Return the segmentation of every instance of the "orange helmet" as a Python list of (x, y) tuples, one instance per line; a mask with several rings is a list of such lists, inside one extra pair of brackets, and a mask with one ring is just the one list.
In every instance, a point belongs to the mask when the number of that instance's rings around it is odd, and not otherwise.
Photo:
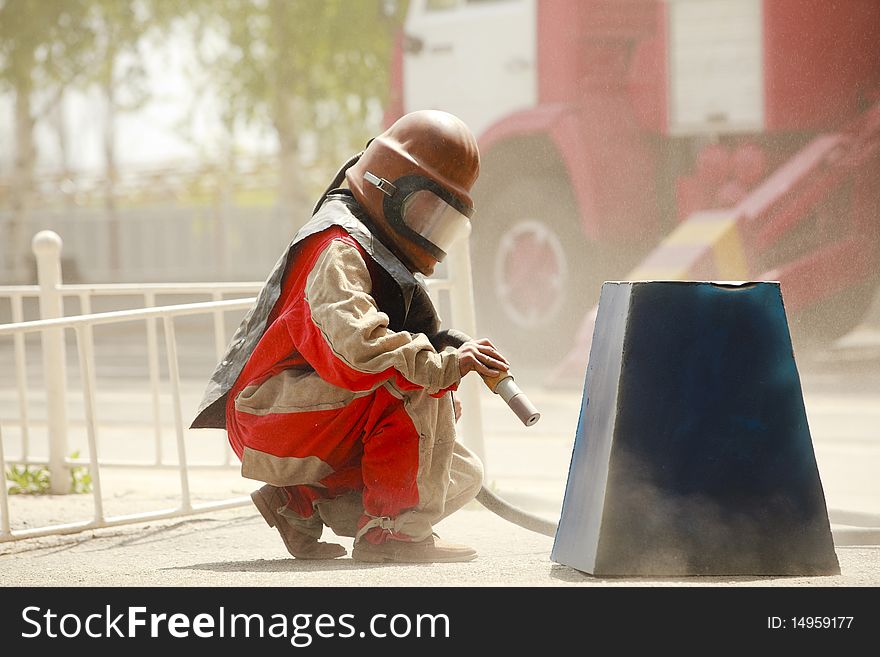
[(441, 111), (427, 110), (405, 114), (379, 136), (371, 140), (359, 160), (347, 170), (345, 175), (353, 194), (374, 221), (385, 223), (398, 236), (425, 251), (438, 261), (443, 260), (450, 245), (457, 239), (468, 234), (474, 209), (470, 191), (479, 174), (479, 153), (475, 137), (464, 123), (455, 116)]

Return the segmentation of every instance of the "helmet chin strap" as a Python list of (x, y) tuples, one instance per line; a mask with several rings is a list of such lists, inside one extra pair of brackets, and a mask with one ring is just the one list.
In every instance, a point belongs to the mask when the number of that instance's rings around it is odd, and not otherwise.
[(406, 239), (401, 236), (399, 238), (396, 233), (388, 226), (371, 219), (369, 223), (368, 227), (376, 236), (401, 262), (410, 272), (414, 273), (419, 271), (415, 264), (401, 246), (397, 239)]

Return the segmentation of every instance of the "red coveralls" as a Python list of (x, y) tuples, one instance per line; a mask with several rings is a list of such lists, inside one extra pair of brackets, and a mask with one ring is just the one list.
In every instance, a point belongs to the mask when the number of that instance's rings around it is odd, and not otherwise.
[(341, 535), (356, 535), (376, 544), (390, 538), (418, 541), (431, 535), (433, 524), (474, 498), (480, 487), (483, 473), (478, 459), (455, 440), (454, 415), (450, 391), (456, 388), (460, 379), (457, 356), (451, 348), (438, 353), (423, 334), (390, 331), (387, 316), (375, 303), (378, 266), (345, 230), (336, 226), (305, 238), (292, 258), (265, 331), (229, 393), (226, 406), (226, 426), (231, 446), (242, 461), (242, 475), (285, 488), (290, 500), (284, 514), (318, 537), (325, 522)]

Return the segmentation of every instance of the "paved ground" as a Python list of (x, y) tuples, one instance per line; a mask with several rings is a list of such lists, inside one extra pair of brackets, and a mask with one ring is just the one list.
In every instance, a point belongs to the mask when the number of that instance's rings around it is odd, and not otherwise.
[[(759, 577), (632, 578), (610, 579), (595, 578), (549, 561), (552, 539), (517, 528), (482, 509), (463, 510), (437, 527), (442, 536), (469, 543), (480, 551), (479, 559), (469, 563), (401, 566), (362, 564), (345, 558), (330, 562), (299, 561), (287, 558), (280, 541), (249, 509), (243, 508), (188, 519), (97, 531), (84, 536), (30, 540), (12, 547), (4, 546), (0, 564), (0, 579), (4, 586), (273, 586), (578, 586), (872, 586), (880, 586), (880, 546), (837, 546), (841, 570), (840, 576), (779, 578)], [(350, 548), (350, 539), (341, 541)]]
[[(757, 577), (622, 579), (595, 578), (549, 560), (553, 539), (507, 523), (475, 503), (438, 525), (438, 533), (448, 540), (470, 544), (479, 550), (479, 558), (471, 563), (421, 566), (364, 565), (347, 558), (319, 563), (288, 559), (280, 540), (249, 505), (213, 513), (0, 544), (0, 585), (7, 586), (506, 586), (583, 586), (880, 587), (880, 529), (855, 529), (849, 524), (879, 525), (880, 500), (880, 335), (870, 334), (844, 344), (834, 354), (824, 354), (799, 364), (816, 455), (831, 515), (841, 575), (824, 577)], [(547, 390), (526, 375), (519, 380), (544, 414), (539, 424), (526, 430), (495, 396), (482, 398), (489, 485), (513, 502), (547, 519), (558, 519), (581, 400), (580, 390)], [(148, 469), (108, 469), (103, 481), (106, 515), (173, 507), (179, 483), (173, 471), (160, 475)], [(12, 496), (11, 507), (14, 528), (89, 518), (91, 496), (56, 496)], [(107, 423), (100, 437), (105, 448), (137, 453), (149, 432), (124, 420), (132, 415), (130, 400), (137, 393), (122, 387), (105, 393)], [(254, 486), (232, 469), (193, 471), (191, 484), (196, 500), (220, 499), (232, 495), (245, 496)], [(196, 452), (220, 448), (211, 439), (188, 439)], [(195, 384), (187, 392), (190, 405), (201, 386)], [(350, 539), (340, 540), (349, 549)]]

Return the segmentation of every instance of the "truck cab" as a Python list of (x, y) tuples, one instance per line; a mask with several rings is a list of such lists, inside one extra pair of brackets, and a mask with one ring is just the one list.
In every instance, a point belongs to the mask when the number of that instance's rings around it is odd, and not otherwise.
[[(471, 242), (478, 325), (504, 348), (528, 358), (540, 341), (540, 361), (549, 362), (566, 351), (605, 280), (625, 278), (678, 227), (701, 212), (729, 210), (737, 220), (738, 238), (749, 278), (779, 277), (790, 314), (804, 317), (803, 332), (833, 338), (858, 321), (873, 296), (878, 272), (878, 163), (871, 130), (858, 123), (880, 99), (880, 3), (869, 0), (830, 3), (819, 0), (411, 0), (398, 45), (389, 118), (417, 109), (442, 109), (460, 116), (479, 137), (482, 161)], [(823, 181), (819, 173), (829, 162), (808, 159), (817, 138), (857, 132), (837, 147), (863, 153), (864, 164)], [(794, 193), (802, 200), (780, 220), (778, 204), (759, 202), (774, 194), (780, 203)]]

